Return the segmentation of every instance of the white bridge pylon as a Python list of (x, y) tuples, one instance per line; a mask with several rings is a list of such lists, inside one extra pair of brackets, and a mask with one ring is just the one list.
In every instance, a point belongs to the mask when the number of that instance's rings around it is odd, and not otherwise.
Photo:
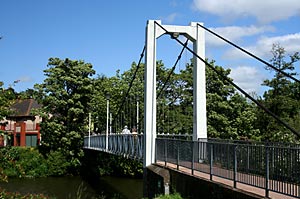
[[(198, 22), (191, 22), (189, 26), (162, 25), (160, 20), (148, 20), (146, 30), (146, 43), (145, 78), (144, 115), (145, 113), (144, 122), (144, 155), (143, 166), (146, 167), (155, 162), (155, 150), (156, 128), (156, 116), (157, 112), (156, 97), (156, 42), (159, 37), (166, 33), (165, 30), (174, 35), (178, 34), (183, 35), (193, 42), (193, 51), (199, 56), (205, 59), (205, 43), (204, 30), (196, 24)], [(199, 138), (207, 138), (206, 100), (205, 68), (206, 65), (194, 55), (193, 60), (193, 139), (195, 142)], [(160, 26), (164, 28), (163, 30)]]

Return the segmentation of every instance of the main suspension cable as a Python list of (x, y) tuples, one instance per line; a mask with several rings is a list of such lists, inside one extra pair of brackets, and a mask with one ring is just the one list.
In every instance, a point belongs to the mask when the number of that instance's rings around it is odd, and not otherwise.
[(300, 80), (299, 80), (287, 73), (282, 70), (279, 69), (275, 67), (271, 64), (262, 59), (246, 50), (230, 41), (227, 39), (216, 33), (202, 25), (198, 23), (196, 24), (199, 26), (210, 33), (222, 40), (226, 42), (243, 52), (259, 61), (276, 71), (297, 82), (300, 83)]
[[(181, 58), (182, 55), (184, 51), (187, 46), (189, 40), (187, 39), (180, 53), (177, 58), (177, 59), (174, 64), (170, 72), (169, 72), (168, 76), (161, 89), (160, 88), (160, 92), (157, 95), (156, 99), (160, 98), (159, 97), (162, 93), (165, 88), (166, 85), (170, 78), (176, 67), (176, 66)], [(139, 122), (143, 120), (144, 119), (143, 115), (139, 120)]]
[(180, 53), (177, 58), (177, 59), (168, 75), (168, 76), (161, 89), (160, 88), (160, 92), (158, 93), (156, 98), (158, 99), (165, 88), (167, 84), (170, 79), (170, 78), (174, 71), (178, 63), (181, 58), (182, 55), (184, 51), (187, 46), (189, 39), (187, 39)]
[(123, 97), (122, 102), (118, 110), (118, 114), (116, 115), (119, 115), (122, 108), (124, 104), (127, 97), (128, 97), (128, 93), (129, 93), (132, 87), (133, 83), (134, 79), (135, 81), (136, 76), (141, 64), (142, 59), (143, 59), (146, 47), (145, 44), (142, 51), (141, 55), (140, 53), (140, 58), (135, 71), (133, 76), (129, 85), (129, 87), (125, 95), (123, 95)]
[[(226, 76), (225, 76), (218, 71), (217, 71), (215, 67), (213, 66), (208, 62), (204, 59), (202, 58), (187, 46), (186, 47), (187, 51), (188, 50), (195, 56), (203, 62), (208, 66), (217, 74), (224, 80), (231, 84), (232, 85), (243, 94), (256, 104), (267, 113), (273, 117), (276, 120), (283, 125), (292, 132), (299, 138), (300, 138), (300, 133), (290, 126), (267, 108), (255, 99), (245, 91), (237, 85)], [(167, 33), (165, 34), (167, 34), (171, 35), (172, 34), (161, 25), (155, 21), (156, 26), (157, 25)], [(179, 38), (174, 38), (175, 40), (183, 46), (186, 45), (178, 39)]]

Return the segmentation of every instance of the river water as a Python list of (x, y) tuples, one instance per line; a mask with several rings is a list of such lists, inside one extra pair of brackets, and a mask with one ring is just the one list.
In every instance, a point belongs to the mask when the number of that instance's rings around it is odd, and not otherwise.
[(88, 182), (84, 180), (80, 177), (48, 177), (46, 178), (11, 179), (10, 178), (8, 183), (0, 183), (0, 187), (8, 191), (13, 192), (17, 192), (25, 194), (28, 193), (41, 193), (45, 194), (49, 196), (53, 196), (57, 199), (90, 199), (94, 198), (101, 199), (142, 199), (143, 183), (143, 179), (137, 179), (114, 177), (102, 177), (95, 182)]

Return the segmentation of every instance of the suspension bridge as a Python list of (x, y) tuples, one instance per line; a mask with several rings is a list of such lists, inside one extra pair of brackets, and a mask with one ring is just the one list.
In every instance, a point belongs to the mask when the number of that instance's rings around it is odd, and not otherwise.
[[(107, 97), (106, 130), (104, 134), (94, 134), (90, 132), (84, 139), (84, 148), (123, 156), (143, 162), (143, 167), (146, 168), (152, 165), (157, 165), (187, 173), (190, 175), (231, 186), (235, 189), (239, 189), (257, 194), (263, 197), (280, 198), (300, 198), (300, 146), (295, 144), (268, 143), (214, 139), (207, 138), (206, 91), (205, 66), (209, 68), (219, 75), (222, 80), (228, 82), (240, 92), (251, 100), (273, 118), (299, 137), (299, 133), (283, 121), (237, 85), (228, 78), (220, 73), (209, 63), (205, 59), (205, 42), (204, 33), (207, 31), (269, 67), (298, 82), (300, 81), (280, 70), (263, 60), (208, 29), (201, 23), (192, 22), (189, 26), (162, 25), (161, 21), (148, 20), (146, 30), (146, 40), (137, 66), (126, 93), (122, 97), (122, 101), (116, 114), (111, 114), (109, 108), (109, 97)], [(158, 38), (165, 34), (170, 35), (172, 39), (182, 45), (182, 49), (169, 74), (164, 82), (157, 83), (157, 74), (156, 48)], [(189, 51), (193, 56), (192, 70), (193, 82), (189, 91), (191, 100), (187, 103), (179, 98), (172, 96), (172, 87), (170, 79), (184, 51)], [(143, 96), (132, 95), (130, 91), (140, 68), (145, 55), (144, 80)], [(177, 118), (178, 111), (184, 114), (186, 118)], [(186, 37), (186, 42), (181, 41), (178, 36)], [(189, 48), (189, 42), (193, 44), (193, 49)], [(183, 126), (177, 127), (180, 120)], [(127, 131), (122, 130), (126, 125)], [(141, 108), (140, 101), (144, 102)], [(185, 105), (179, 107), (180, 103)], [(187, 119), (187, 123), (182, 122)]]

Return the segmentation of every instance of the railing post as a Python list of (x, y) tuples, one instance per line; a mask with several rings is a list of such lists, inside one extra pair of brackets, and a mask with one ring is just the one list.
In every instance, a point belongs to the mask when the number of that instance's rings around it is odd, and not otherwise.
[(209, 146), (210, 150), (210, 180), (214, 179), (213, 178), (213, 145), (214, 144), (210, 143), (210, 148)]
[(235, 145), (234, 146), (234, 175), (233, 173), (234, 177), (233, 175), (234, 184), (234, 188), (236, 188), (237, 182), (237, 147), (239, 146)]
[(180, 159), (179, 155), (179, 151), (180, 141), (178, 141), (177, 146), (177, 170), (179, 170), (179, 157)]
[(164, 148), (165, 162), (165, 166), (167, 166), (167, 141), (168, 140), (164, 139)]
[(250, 154), (249, 145), (247, 145), (247, 172), (249, 172), (250, 166)]
[(191, 174), (194, 175), (194, 162), (195, 162), (194, 158), (195, 154), (194, 156), (195, 147), (195, 144), (193, 144), (197, 141), (192, 141), (192, 161), (191, 170)]
[(153, 141), (155, 141), (155, 145), (156, 145), (155, 149), (155, 153), (154, 162), (157, 163), (157, 147), (158, 149), (157, 144), (157, 138)]
[(265, 163), (266, 167), (265, 182), (265, 197), (268, 198), (269, 198), (269, 146), (265, 146)]

